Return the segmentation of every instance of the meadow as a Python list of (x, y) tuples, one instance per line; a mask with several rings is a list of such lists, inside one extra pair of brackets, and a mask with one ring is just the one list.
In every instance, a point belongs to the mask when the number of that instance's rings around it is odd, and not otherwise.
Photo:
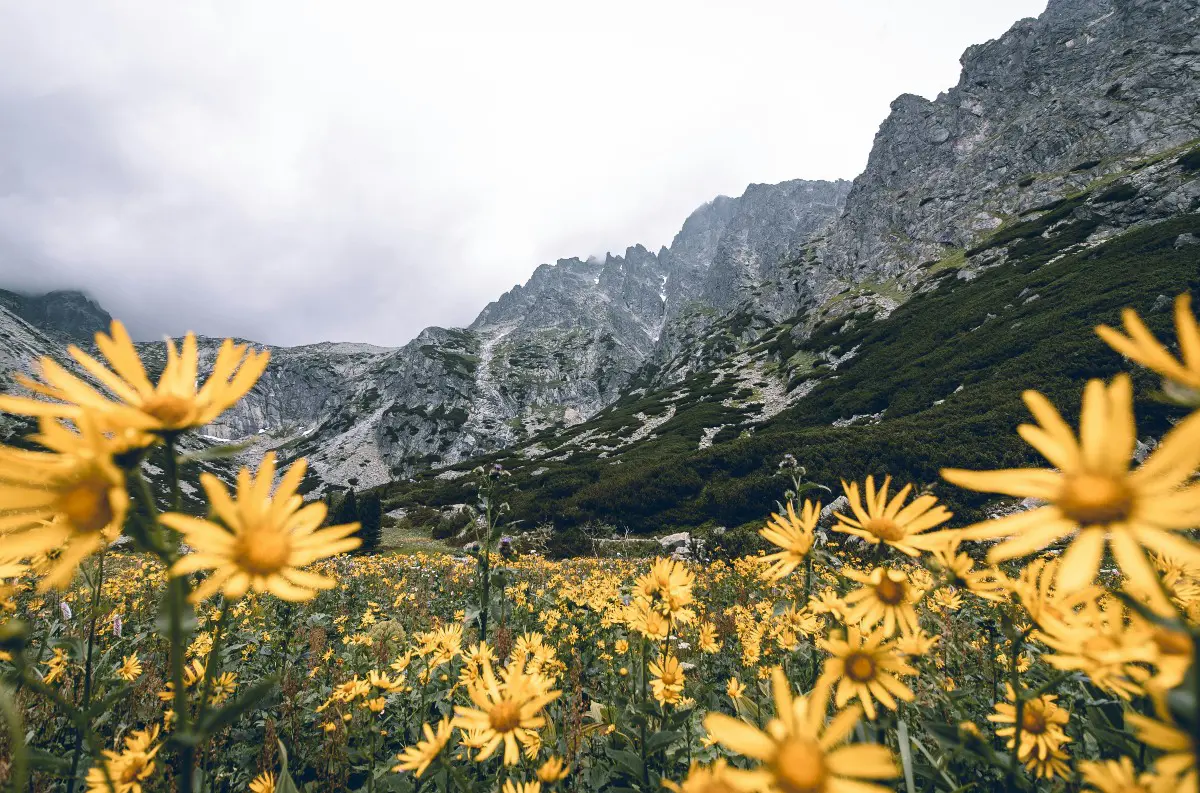
[[(169, 344), (167, 367), (151, 384), (121, 324), (96, 339), (107, 365), (75, 348), (69, 353), (103, 390), (48, 360), (24, 383), (37, 397), (0, 396), (0, 409), (38, 418), (37, 449), (0, 448), (0, 580), (5, 581), (0, 639), (0, 780), (7, 791), (145, 791), (625, 791), (829, 793), (1036, 790), (1153, 793), (1196, 791), (1200, 728), (1194, 660), (1200, 636), (1200, 330), (1185, 294), (1175, 301), (1177, 355), (1155, 339), (1132, 311), (1099, 335), (1119, 355), (1162, 376), (1160, 398), (1189, 410), (1150, 448), (1138, 447), (1130, 376), (1088, 381), (1075, 428), (1036, 391), (1022, 395), (1033, 420), (1017, 432), (1049, 465), (987, 471), (944, 469), (939, 485), (1005, 497), (994, 515), (964, 526), (929, 489), (846, 471), (841, 493), (826, 493), (805, 480), (802, 448), (780, 465), (778, 501), (762, 505), (762, 535), (771, 551), (723, 562), (593, 558), (551, 562), (508, 540), (506, 471), (488, 466), (474, 472), (477, 542), (469, 555), (356, 555), (358, 525), (327, 525), (325, 504), (298, 496), (303, 460), (279, 472), (271, 454), (230, 487), (209, 473), (198, 478), (210, 510), (203, 517), (178, 510), (196, 461), (176, 448), (181, 434), (201, 428), (247, 393), (267, 365), (266, 356), (227, 341), (211, 372), (197, 372), (195, 339)], [(155, 494), (141, 472), (148, 460), (167, 471), (168, 492)], [(820, 503), (843, 493), (848, 507), (824, 514)]]

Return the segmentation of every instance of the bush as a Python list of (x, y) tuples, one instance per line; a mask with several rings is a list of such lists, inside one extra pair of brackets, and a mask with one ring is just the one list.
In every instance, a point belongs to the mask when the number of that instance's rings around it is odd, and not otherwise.
[(472, 522), (472, 514), (465, 508), (443, 515), (434, 526), (431, 531), (431, 538), (436, 539), (448, 539), (456, 537)]
[(592, 554), (592, 543), (581, 526), (576, 525), (557, 530), (551, 535), (546, 544), (547, 556), (554, 559), (562, 559)]

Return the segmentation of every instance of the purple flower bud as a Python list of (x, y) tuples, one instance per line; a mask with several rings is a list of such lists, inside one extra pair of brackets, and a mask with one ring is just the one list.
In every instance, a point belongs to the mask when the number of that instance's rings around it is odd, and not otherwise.
[(60, 601), (60, 609), (62, 613), (64, 620), (71, 620), (73, 615), (70, 607), (66, 601)]

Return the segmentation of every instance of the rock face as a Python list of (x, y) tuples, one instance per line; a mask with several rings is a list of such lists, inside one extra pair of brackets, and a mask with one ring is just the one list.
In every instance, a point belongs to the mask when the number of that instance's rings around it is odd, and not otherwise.
[[(246, 399), (205, 431), (211, 442), (252, 439), (246, 461), (276, 447), (285, 460), (305, 454), (313, 464), (308, 490), (330, 485), (366, 487), (519, 443), (542, 430), (579, 424), (618, 400), (701, 373), (738, 386), (726, 402), (761, 404), (766, 418), (808, 391), (788, 388), (781, 370), (818, 364), (792, 359), (793, 340), (833, 313), (892, 311), (932, 273), (953, 267), (961, 276), (1005, 261), (1003, 236), (1035, 243), (1070, 219), (1079, 245), (1144, 222), (1200, 208), (1200, 0), (1052, 0), (1042, 17), (1020, 21), (1001, 38), (966, 50), (960, 83), (932, 101), (910, 95), (898, 97), (876, 137), (866, 170), (852, 183), (795, 180), (774, 185), (751, 184), (740, 198), (718, 197), (691, 213), (670, 245), (654, 253), (637, 244), (620, 255), (543, 264), (528, 281), (491, 302), (466, 329), (429, 328), (398, 350), (346, 343), (275, 349), (266, 375)], [(68, 341), (84, 342), (110, 321), (104, 311), (79, 293), (59, 292), (33, 298), (0, 291), (0, 370), (20, 369)], [(161, 366), (162, 345), (142, 345), (151, 366)], [(629, 442), (655, 432), (656, 413)], [(211, 360), (219, 342), (205, 339), (201, 356)]]
[(963, 70), (958, 84), (932, 102), (911, 94), (898, 97), (877, 135), (866, 170), (854, 182), (843, 216), (831, 231), (823, 258), (823, 274), (848, 282), (902, 277), (921, 265), (971, 247), (983, 235), (1024, 212), (1084, 188), (1102, 178), (1128, 169), (1142, 158), (1186, 145), (1200, 137), (1200, 2), (1193, 0), (1052, 0), (1040, 18), (1020, 21), (999, 39), (969, 48), (961, 58)]
[(40, 296), (28, 296), (0, 289), (0, 306), (51, 336), (79, 343), (90, 343), (96, 331), (107, 329), (111, 321), (110, 315), (95, 302), (81, 292), (75, 291), (54, 291)]

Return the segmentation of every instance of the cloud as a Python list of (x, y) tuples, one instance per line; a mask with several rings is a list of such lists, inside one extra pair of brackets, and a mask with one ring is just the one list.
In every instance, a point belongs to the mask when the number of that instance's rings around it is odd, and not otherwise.
[(978, 4), (956, 0), (744, 3), (621, 0), (589, 5), (528, 0), (510, 3), (286, 2), (179, 4), (132, 0), (119, 4), (5, 4), (0, 16), (0, 288), (84, 288), (144, 339), (188, 329), (288, 345), (335, 339), (401, 344), (427, 325), (467, 325), (482, 306), (550, 260), (667, 243), (690, 210), (719, 193), (740, 194), (747, 183), (799, 178), (852, 178), (865, 163), (873, 135), (895, 95), (907, 91), (933, 96), (956, 81), (960, 51), (1043, 9), (1044, 0)]

